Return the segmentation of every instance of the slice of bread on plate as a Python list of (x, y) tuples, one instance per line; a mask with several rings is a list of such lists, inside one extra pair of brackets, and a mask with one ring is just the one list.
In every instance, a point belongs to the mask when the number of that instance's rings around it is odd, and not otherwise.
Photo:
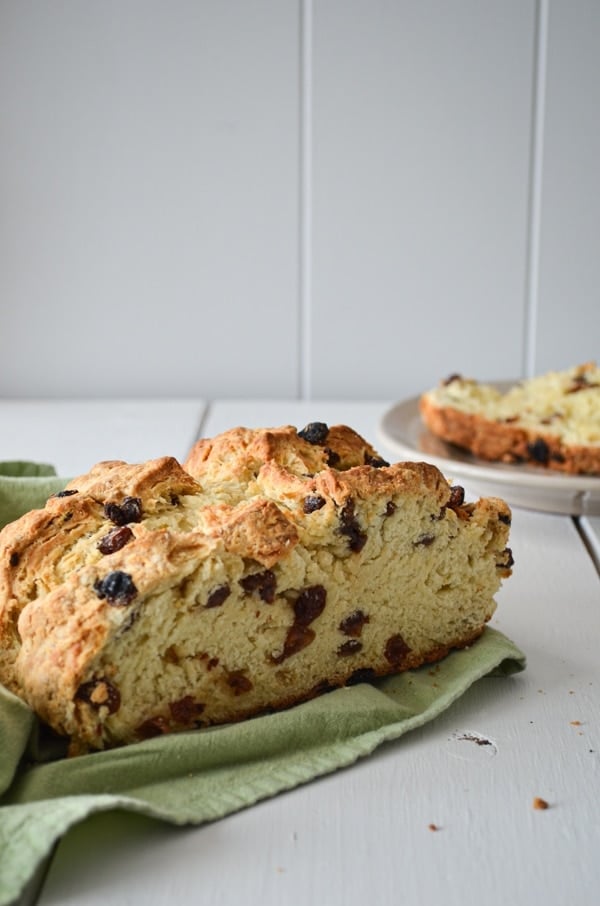
[(552, 372), (516, 383), (504, 391), (494, 385), (454, 375), (441, 382), (439, 386), (422, 394), (419, 400), (419, 408), (423, 422), (432, 433), (447, 442), (458, 446), (485, 460), (509, 463), (528, 463), (569, 474), (600, 475), (600, 370), (595, 363), (587, 363), (561, 371)]

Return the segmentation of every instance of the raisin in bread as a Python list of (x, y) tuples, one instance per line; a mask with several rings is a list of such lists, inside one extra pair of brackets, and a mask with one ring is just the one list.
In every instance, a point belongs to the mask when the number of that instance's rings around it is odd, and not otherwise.
[(513, 563), (507, 543), (511, 511), (503, 501), (491, 498), (465, 504), (461, 489), (450, 486), (436, 467), (422, 463), (387, 464), (352, 429), (314, 424), (300, 432), (289, 426), (268, 430), (235, 429), (195, 445), (184, 468), (169, 457), (143, 464), (102, 463), (73, 481), (42, 510), (27, 514), (0, 532), (0, 680), (23, 699), (57, 732), (70, 738), (72, 754), (129, 743), (157, 734), (228, 722), (300, 702), (333, 687), (399, 671), (439, 659), (452, 648), (468, 645), (480, 635), (495, 609), (494, 596)]
[(459, 446), (486, 460), (513, 463), (530, 463), (571, 474), (600, 474), (600, 369), (591, 362), (560, 372), (552, 372), (518, 383), (503, 393), (493, 386), (454, 374), (438, 387), (423, 394), (420, 399), (420, 409), (423, 421), (432, 433), (446, 441)]

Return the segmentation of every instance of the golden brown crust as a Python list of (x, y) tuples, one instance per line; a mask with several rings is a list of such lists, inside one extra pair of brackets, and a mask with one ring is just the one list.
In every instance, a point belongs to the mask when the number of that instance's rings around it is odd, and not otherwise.
[(195, 444), (184, 463), (184, 467), (199, 480), (205, 478), (210, 481), (234, 477), (241, 482), (250, 481), (265, 463), (274, 463), (282, 466), (291, 474), (301, 477), (314, 474), (330, 466), (343, 470), (380, 459), (374, 448), (352, 429), (345, 425), (326, 426), (321, 423), (313, 423), (314, 428), (312, 433), (310, 424), (305, 430), (307, 437), (322, 438), (322, 442), (309, 441), (293, 426), (255, 430), (243, 427), (234, 428), (209, 439), (202, 439)]
[[(5, 527), (0, 534), (0, 681), (9, 669), (19, 645), (17, 623), (20, 612), (25, 604), (51, 590), (65, 578), (73, 566), (82, 565), (76, 554), (74, 565), (65, 553), (87, 538), (98, 541), (116, 525), (104, 509), (112, 504), (118, 506), (128, 499), (139, 500), (142, 513), (146, 516), (170, 510), (179, 496), (197, 494), (200, 490), (197, 483), (173, 457), (164, 457), (135, 466), (118, 460), (97, 463), (89, 472), (70, 481), (63, 491), (49, 498), (44, 509), (32, 511)], [(93, 543), (86, 546), (86, 558), (98, 561), (102, 556)]]
[(495, 497), (465, 505), (460, 488), (451, 488), (438, 469), (425, 463), (385, 464), (373, 448), (348, 427), (316, 424), (301, 432), (291, 427), (252, 430), (241, 427), (196, 445), (186, 464), (193, 477), (172, 458), (142, 464), (102, 463), (70, 484), (77, 494), (51, 499), (43, 510), (27, 515), (0, 533), (0, 680), (31, 704), (53, 728), (71, 738), (71, 752), (129, 743), (154, 733), (225, 722), (305, 700), (327, 688), (407, 669), (436, 659), (478, 637), (495, 609), (493, 596), (513, 567), (508, 541), (510, 509)]
[(596, 447), (563, 443), (557, 436), (540, 429), (535, 430), (489, 420), (480, 415), (462, 412), (451, 407), (440, 407), (425, 396), (420, 399), (419, 407), (424, 422), (432, 433), (449, 443), (456, 445), (485, 460), (508, 463), (536, 465), (567, 474), (600, 474), (600, 448)]
[(197, 492), (198, 486), (191, 476), (174, 457), (164, 456), (141, 464), (131, 464), (121, 461), (103, 461), (93, 466), (87, 473), (71, 480), (66, 486), (66, 490), (74, 489), (80, 493), (104, 502), (112, 498), (122, 499), (128, 496), (135, 497), (142, 497), (150, 491), (154, 500), (177, 493), (182, 494)]
[(298, 541), (298, 532), (291, 521), (274, 502), (264, 499), (256, 499), (232, 509), (228, 518), (222, 520), (217, 533), (223, 541), (226, 550), (245, 558), (251, 558), (269, 568), (289, 554)]

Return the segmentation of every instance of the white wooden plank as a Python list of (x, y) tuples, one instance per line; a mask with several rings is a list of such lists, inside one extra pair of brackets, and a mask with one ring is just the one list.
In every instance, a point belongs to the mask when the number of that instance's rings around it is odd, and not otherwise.
[(150, 0), (96, 3), (91, 0), (59, 0), (51, 4), (8, 0), (0, 5), (0, 92), (2, 208), (0, 223), (0, 393), (10, 397), (168, 396), (252, 394), (295, 395), (297, 390), (298, 96), (298, 13), (296, 0), (230, 0), (226, 3)]
[(540, 231), (539, 288), (536, 364), (536, 371), (554, 370), (598, 358), (600, 351), (600, 306), (597, 301), (600, 282), (600, 257), (597, 253), (597, 237), (600, 218), (600, 186), (596, 177), (597, 163), (600, 156), (600, 6), (583, 0), (568, 4), (549, 0), (546, 89), (542, 181), (542, 203)]
[[(515, 510), (511, 540), (516, 562), (514, 576), (501, 588), (494, 625), (515, 640), (528, 655), (528, 669), (518, 677), (484, 679), (435, 722), (391, 745), (353, 767), (200, 829), (176, 830), (134, 816), (101, 816), (71, 831), (60, 845), (41, 897), (41, 906), (100, 906), (108, 901), (115, 906), (159, 906), (198, 899), (223, 906), (243, 901), (292, 906), (313, 902), (349, 904), (443, 901), (448, 906), (483, 901), (490, 906), (542, 902), (547, 906), (594, 901), (600, 881), (600, 828), (595, 815), (600, 788), (600, 680), (597, 661), (597, 640), (600, 630), (598, 575), (570, 518)], [(206, 434), (235, 423), (280, 423), (279, 404), (250, 404), (247, 411), (228, 403), (214, 405), (204, 426)], [(342, 412), (345, 420), (364, 432), (377, 414), (373, 403)], [(288, 405), (286, 422), (305, 421), (306, 405)], [(544, 797), (551, 806), (545, 812), (533, 809), (534, 796)], [(464, 738), (478, 734), (490, 742), (481, 746)]]
[(26, 460), (51, 463), (59, 475), (75, 476), (86, 471), (97, 462), (108, 459), (119, 459), (131, 462), (138, 462), (164, 455), (170, 455), (182, 460), (196, 437), (205, 406), (202, 400), (154, 400), (37, 401), (0, 400), (0, 460)]
[(455, 370), (480, 378), (513, 377), (521, 373), (524, 340), (529, 164), (535, 17), (535, 2), (476, 3), (402, 2), (372, 4), (358, 0), (314, 4), (313, 53), (312, 248), (312, 297), (310, 345), (312, 392), (315, 397), (376, 398), (411, 396)]
[(600, 516), (588, 516), (583, 517), (579, 520), (580, 526), (585, 538), (591, 554), (600, 572)]

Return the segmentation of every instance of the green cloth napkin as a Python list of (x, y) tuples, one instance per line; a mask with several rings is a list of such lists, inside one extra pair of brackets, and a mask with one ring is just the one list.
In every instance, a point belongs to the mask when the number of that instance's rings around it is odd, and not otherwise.
[[(526, 667), (523, 653), (499, 632), (488, 627), (481, 638), (469, 648), (451, 653), (433, 669), (425, 667), (372, 683), (339, 689), (286, 711), (254, 718), (234, 725), (162, 736), (115, 750), (67, 758), (24, 703), (0, 686), (0, 906), (6, 906), (18, 895), (58, 839), (71, 827), (95, 812), (116, 809), (136, 811), (178, 825), (211, 821), (357, 761), (385, 742), (393, 740), (435, 718), (480, 678), (493, 674), (511, 675)], [(45, 487), (36, 506), (42, 505), (49, 489)]]
[(69, 479), (58, 477), (53, 466), (48, 464), (23, 461), (1, 461), (0, 466), (0, 529), (6, 524), (16, 519), (30, 510), (43, 507), (48, 497), (64, 488)]

